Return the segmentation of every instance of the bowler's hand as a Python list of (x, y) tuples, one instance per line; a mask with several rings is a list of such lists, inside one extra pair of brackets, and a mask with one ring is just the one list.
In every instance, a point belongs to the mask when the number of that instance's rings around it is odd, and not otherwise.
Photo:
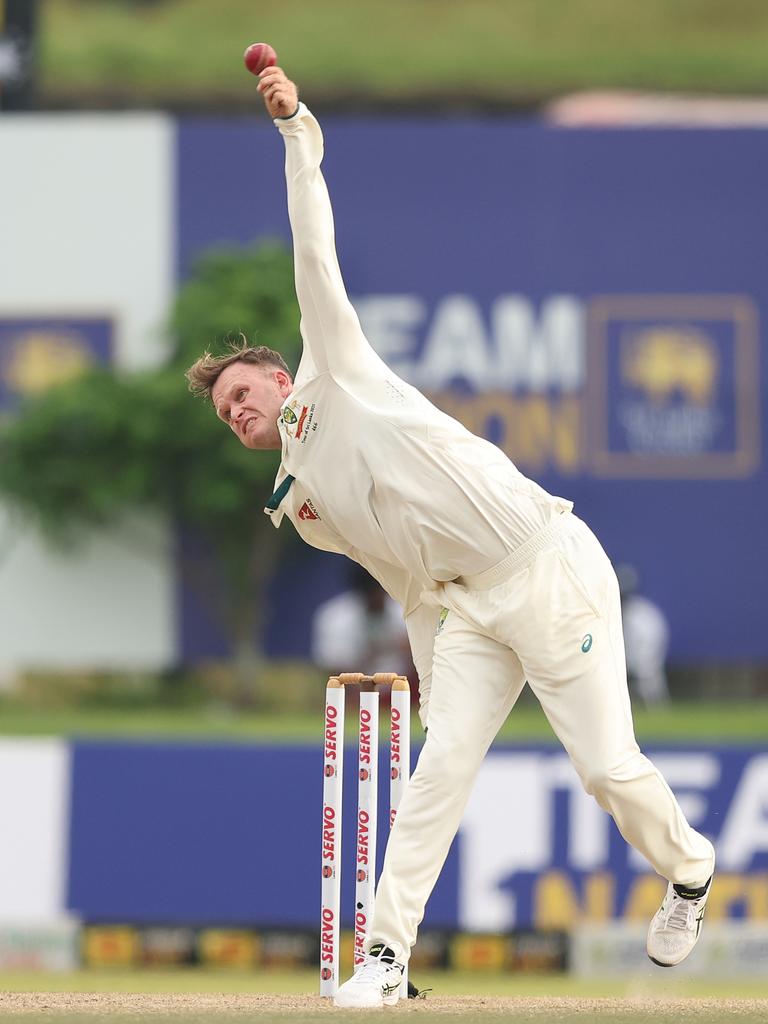
[(298, 91), (296, 85), (288, 79), (282, 69), (276, 66), (272, 66), (265, 69), (260, 76), (258, 90), (262, 93), (267, 111), (272, 118), (284, 118), (292, 116), (298, 108)]

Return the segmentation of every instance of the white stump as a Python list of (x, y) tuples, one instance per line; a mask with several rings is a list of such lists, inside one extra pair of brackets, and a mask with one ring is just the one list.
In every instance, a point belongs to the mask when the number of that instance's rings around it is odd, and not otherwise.
[(358, 756), (358, 795), (357, 818), (354, 953), (354, 966), (359, 966), (365, 957), (363, 948), (373, 914), (376, 875), (378, 758), (379, 708), (379, 693), (375, 690), (360, 693)]
[(344, 687), (333, 676), (328, 683), (326, 693), (324, 747), (321, 903), (320, 996), (334, 997), (339, 985), (340, 948), (341, 844), (344, 742), (344, 718), (345, 698)]
[[(394, 825), (398, 809), (410, 777), (410, 689), (407, 679), (400, 677), (393, 681), (391, 695), (390, 769), (390, 830)], [(406, 966), (400, 990), (400, 999), (408, 999), (408, 974)]]

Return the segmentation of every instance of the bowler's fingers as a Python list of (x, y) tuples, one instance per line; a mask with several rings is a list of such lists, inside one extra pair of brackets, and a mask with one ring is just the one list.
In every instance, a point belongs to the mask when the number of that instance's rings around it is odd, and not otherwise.
[(267, 68), (260, 74), (259, 78), (258, 91), (265, 92), (268, 87), (274, 85), (278, 82), (288, 83), (288, 79), (283, 70), (275, 65)]
[(265, 100), (269, 112), (274, 116), (288, 116), (296, 110), (297, 104), (296, 95), (276, 87), (274, 91), (266, 95)]
[(284, 99), (291, 95), (291, 91), (285, 83), (278, 83), (265, 89), (263, 95), (266, 102), (273, 104), (281, 99)]
[(288, 79), (283, 70), (278, 67), (269, 67), (260, 75), (258, 89), (262, 94), (269, 113), (273, 116), (288, 116), (294, 112), (298, 104), (298, 92), (294, 83)]

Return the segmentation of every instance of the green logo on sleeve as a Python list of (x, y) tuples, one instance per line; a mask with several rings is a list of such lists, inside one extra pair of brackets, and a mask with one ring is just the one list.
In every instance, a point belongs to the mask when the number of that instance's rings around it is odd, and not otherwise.
[(591, 648), (593, 643), (593, 639), (592, 635), (588, 633), (584, 637), (581, 646), (581, 651), (584, 653), (588, 653)]

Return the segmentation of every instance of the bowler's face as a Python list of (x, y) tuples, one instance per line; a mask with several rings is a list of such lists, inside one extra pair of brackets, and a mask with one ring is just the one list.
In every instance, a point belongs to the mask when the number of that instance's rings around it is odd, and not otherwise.
[(244, 362), (236, 362), (225, 368), (214, 384), (211, 395), (217, 415), (228, 424), (244, 446), (256, 450), (281, 449), (281, 440), (277, 425), (281, 406), (292, 390), (292, 383), (289, 375), (282, 370), (271, 366), (261, 366)]

